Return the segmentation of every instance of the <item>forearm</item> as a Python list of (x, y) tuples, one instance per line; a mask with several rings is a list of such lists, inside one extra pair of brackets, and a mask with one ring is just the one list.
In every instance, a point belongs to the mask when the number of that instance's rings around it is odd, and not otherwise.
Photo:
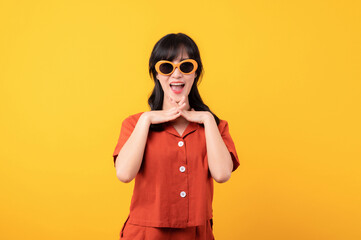
[(142, 114), (139, 119), (132, 133), (125, 144), (124, 144), (117, 157), (116, 162), (116, 170), (118, 179), (124, 182), (129, 182), (135, 177), (139, 170), (142, 162), (145, 147), (149, 130), (150, 123), (148, 119), (146, 118), (145, 114)]
[(215, 120), (212, 115), (206, 119), (204, 123), (205, 129), (206, 145), (207, 149), (208, 163), (209, 169), (212, 176), (215, 180), (220, 183), (225, 182), (230, 178), (233, 167), (233, 164), (231, 156), (223, 140), (218, 128)]

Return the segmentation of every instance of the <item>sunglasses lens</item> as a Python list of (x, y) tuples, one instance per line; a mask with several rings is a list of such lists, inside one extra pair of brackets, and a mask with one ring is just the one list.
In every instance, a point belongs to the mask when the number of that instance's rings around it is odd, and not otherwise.
[(190, 73), (194, 68), (194, 67), (193, 63), (189, 62), (185, 62), (180, 65), (180, 70), (185, 73)]
[(162, 73), (167, 74), (169, 74), (171, 71), (172, 73), (173, 67), (170, 63), (162, 63), (159, 67), (159, 69)]

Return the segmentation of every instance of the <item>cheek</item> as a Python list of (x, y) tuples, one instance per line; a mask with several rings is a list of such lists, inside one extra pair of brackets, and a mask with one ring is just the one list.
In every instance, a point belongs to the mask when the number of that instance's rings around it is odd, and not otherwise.
[(163, 90), (163, 91), (167, 91), (168, 85), (167, 80), (161, 79), (163, 78), (158, 78), (160, 83)]
[(194, 77), (193, 77), (191, 78), (190, 78), (186, 80), (188, 84), (187, 84), (189, 89), (191, 89), (194, 83)]

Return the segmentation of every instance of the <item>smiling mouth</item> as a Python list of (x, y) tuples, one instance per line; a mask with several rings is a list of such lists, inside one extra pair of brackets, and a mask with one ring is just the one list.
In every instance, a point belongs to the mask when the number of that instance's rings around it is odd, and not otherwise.
[(173, 83), (175, 84), (170, 84), (170, 87), (173, 91), (178, 92), (182, 91), (185, 85), (186, 84), (177, 83)]

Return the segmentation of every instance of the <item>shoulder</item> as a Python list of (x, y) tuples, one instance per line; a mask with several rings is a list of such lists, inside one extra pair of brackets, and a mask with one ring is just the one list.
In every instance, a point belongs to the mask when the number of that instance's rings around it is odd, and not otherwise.
[(127, 124), (135, 126), (140, 117), (144, 112), (143, 110), (143, 112), (139, 112), (134, 114), (132, 114), (128, 116), (123, 120), (123, 124)]
[(134, 120), (138, 121), (138, 120), (140, 117), (144, 112), (143, 110), (143, 112), (139, 112), (128, 116), (126, 119), (129, 120)]
[(228, 127), (228, 122), (227, 121), (223, 119), (219, 119), (219, 121), (218, 128), (220, 132), (223, 132), (226, 127)]

